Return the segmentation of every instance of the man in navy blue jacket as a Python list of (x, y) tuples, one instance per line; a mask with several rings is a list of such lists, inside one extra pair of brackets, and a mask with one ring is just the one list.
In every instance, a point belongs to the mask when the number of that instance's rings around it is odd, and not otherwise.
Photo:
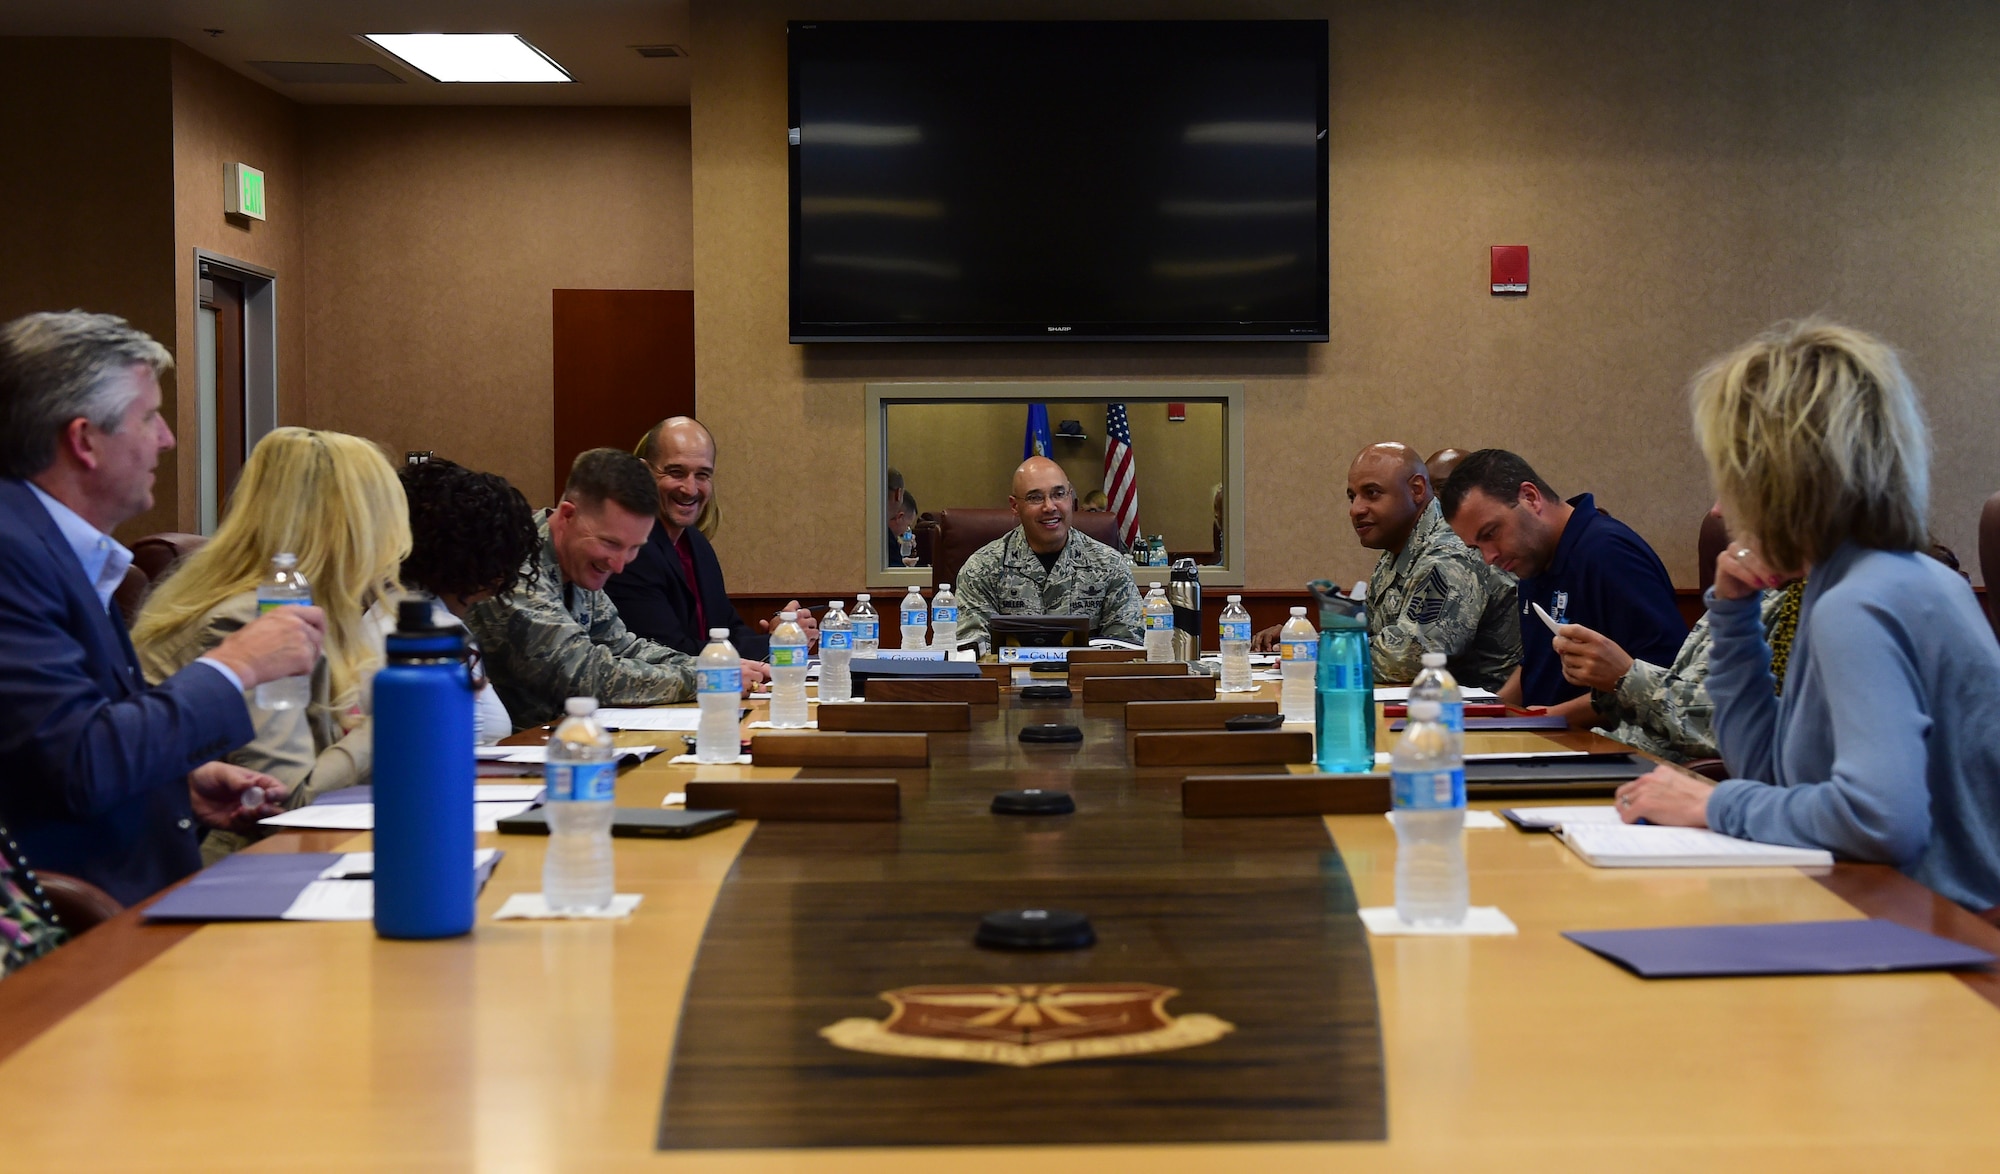
[(240, 829), (278, 811), (287, 788), (275, 779), (216, 760), (254, 736), (243, 693), (262, 681), (310, 673), (317, 658), (325, 622), (318, 608), (288, 606), (233, 633), (211, 652), (155, 688), (146, 686), (121, 617), (110, 599), (131, 563), (131, 553), (110, 536), (111, 529), (151, 507), (154, 468), (174, 438), (160, 414), (159, 372), (172, 365), (167, 350), (117, 317), (74, 312), (30, 315), (0, 327), (0, 815), (35, 868), (80, 876), (129, 905), (199, 868), (199, 824)]
[[(696, 656), (707, 643), (710, 628), (729, 628), (730, 640), (757, 679), (769, 678), (762, 661), (768, 656), (770, 619), (753, 626), (743, 620), (730, 601), (715, 550), (695, 524), (712, 496), (717, 447), (707, 428), (691, 417), (674, 417), (661, 421), (644, 438), (637, 453), (655, 475), (660, 495), (658, 522), (640, 553), (605, 585), (627, 629), (640, 636)], [(810, 641), (816, 638), (816, 625), (811, 614), (794, 601), (781, 610), (796, 610)]]
[(1538, 604), (1559, 625), (1577, 623), (1609, 636), (1636, 658), (1656, 664), (1671, 664), (1688, 632), (1663, 565), (1647, 542), (1627, 526), (1595, 508), (1592, 494), (1582, 494), (1564, 501), (1521, 457), (1505, 450), (1483, 449), (1466, 456), (1439, 490), (1440, 507), (1455, 533), (1493, 565), (1518, 577), (1522, 660), (1512, 679), (1498, 691), (1502, 700), (1511, 705), (1546, 706), (1582, 729), (1594, 722), (1589, 689), (1565, 681), (1550, 629), (1533, 608)]

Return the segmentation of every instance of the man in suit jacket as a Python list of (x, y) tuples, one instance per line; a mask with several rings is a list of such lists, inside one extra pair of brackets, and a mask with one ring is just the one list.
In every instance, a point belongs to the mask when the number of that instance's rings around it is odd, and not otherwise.
[[(696, 656), (707, 643), (709, 628), (727, 627), (732, 643), (758, 680), (769, 676), (761, 663), (768, 655), (771, 620), (760, 621), (754, 628), (742, 619), (729, 599), (717, 555), (694, 523), (712, 496), (716, 446), (707, 428), (691, 417), (674, 417), (662, 421), (647, 434), (637, 453), (657, 478), (660, 503), (658, 521), (648, 541), (626, 569), (609, 580), (605, 586), (626, 626), (636, 634)], [(816, 623), (795, 599), (782, 610), (796, 610), (810, 642), (816, 639)]]
[(160, 413), (159, 372), (172, 364), (164, 347), (115, 316), (72, 313), (30, 315), (0, 327), (0, 815), (35, 868), (79, 875), (129, 905), (199, 868), (200, 824), (241, 828), (278, 811), (286, 788), (271, 777), (216, 761), (254, 736), (243, 693), (262, 682), (312, 671), (325, 623), (317, 607), (288, 607), (246, 626), (158, 687), (147, 687), (113, 596), (132, 558), (108, 531), (151, 507), (155, 465), (174, 440)]

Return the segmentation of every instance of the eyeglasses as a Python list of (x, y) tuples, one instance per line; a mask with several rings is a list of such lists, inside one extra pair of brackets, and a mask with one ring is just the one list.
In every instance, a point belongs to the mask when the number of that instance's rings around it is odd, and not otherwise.
[(1039, 507), (1050, 501), (1062, 502), (1070, 499), (1073, 495), (1068, 487), (1059, 486), (1045, 494), (1040, 490), (1030, 491), (1023, 496), (1024, 502), (1031, 506)]

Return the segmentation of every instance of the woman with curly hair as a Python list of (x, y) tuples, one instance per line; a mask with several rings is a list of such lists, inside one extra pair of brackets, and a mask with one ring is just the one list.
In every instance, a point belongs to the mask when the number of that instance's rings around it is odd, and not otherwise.
[[(472, 471), (447, 460), (433, 458), (403, 466), (400, 477), (408, 503), (412, 545), (400, 577), (407, 588), (429, 592), (437, 601), (436, 623), (461, 624), (467, 608), (512, 587), (537, 540), (531, 509), (520, 492), (499, 475)], [(512, 732), (512, 724), (504, 706), (478, 669), (475, 657), (477, 743), (490, 745)]]
[[(256, 738), (226, 758), (229, 762), (271, 775), (291, 787), (286, 806), (302, 806), (328, 791), (368, 782), (372, 767), (370, 683), (383, 662), (381, 627), (369, 611), (392, 608), (399, 595), (395, 573), (411, 543), (406, 504), (392, 464), (371, 441), (341, 433), (286, 426), (264, 436), (249, 455), (215, 535), (153, 590), (130, 633), (148, 680), (163, 681), (259, 615), (256, 589), (278, 553), (292, 552), (327, 620), (323, 656), (312, 675), (311, 701), (300, 709), (266, 710), (246, 691)], [(210, 863), (245, 842), (234, 833), (216, 832), (204, 839), (203, 855)]]

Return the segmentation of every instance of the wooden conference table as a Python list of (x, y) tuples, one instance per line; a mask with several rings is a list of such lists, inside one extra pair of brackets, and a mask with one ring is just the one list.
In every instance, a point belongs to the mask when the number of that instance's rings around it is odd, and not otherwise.
[[(539, 889), (543, 839), (482, 836), (508, 852), (482, 897), (474, 935), (435, 944), (378, 941), (365, 922), (143, 926), (132, 911), (0, 984), (0, 1083), (7, 1101), (0, 1170), (407, 1170), (967, 1171), (1074, 1170), (1994, 1169), (2000, 1154), (2000, 999), (1994, 978), (1936, 974), (1645, 982), (1558, 937), (1559, 930), (1835, 918), (1888, 913), (1994, 948), (2000, 935), (1883, 868), (1613, 871), (1589, 869), (1552, 838), (1494, 829), (1466, 833), (1474, 903), (1498, 905), (1520, 926), (1518, 937), (1370, 938), (1368, 961), (1379, 1011), (1386, 1141), (1156, 1145), (1113, 1133), (1090, 1145), (658, 1150), (663, 1088), (682, 1006), (711, 912), (758, 825), (746, 823), (691, 841), (618, 840), (617, 887), (645, 898), (629, 921), (572, 923), (484, 920), (511, 893)], [(1014, 744), (1021, 708), (1009, 694), (966, 734), (932, 734), (932, 767), (904, 777), (903, 825), (765, 824), (774, 836), (863, 845), (820, 862), (781, 857), (732, 883), (755, 886), (738, 908), (796, 902), (827, 867), (921, 897), (896, 869), (920, 866), (943, 878), (981, 858), (934, 851), (917, 863), (897, 832), (932, 805), (1001, 789), (1026, 772), (1044, 783), (1073, 770), (1083, 816), (1171, 801), (1175, 772), (1126, 770), (1121, 707), (1081, 705), (1068, 712), (1091, 736), (1067, 761)], [(1324, 818), (1360, 906), (1391, 903), (1395, 841), (1388, 821), (1375, 815)], [(655, 759), (620, 778), (621, 805), (656, 805), (696, 772)], [(362, 849), (366, 836), (322, 833), (274, 837), (258, 851)], [(1265, 821), (1189, 821), (1186, 843), (1260, 834)], [(1060, 833), (1021, 846), (1020, 872), (1038, 876)], [(701, 767), (702, 777), (787, 777), (790, 768)], [(1469, 748), (1518, 747), (1536, 735), (1471, 735)], [(1090, 1062), (1004, 1071), (1023, 1083)], [(772, 964), (810, 972), (814, 958), (779, 956)], [(1202, 1047), (1167, 1054), (1202, 1064)], [(846, 1055), (826, 1045), (825, 1072)], [(1202, 1010), (1192, 991), (1174, 1009)]]

